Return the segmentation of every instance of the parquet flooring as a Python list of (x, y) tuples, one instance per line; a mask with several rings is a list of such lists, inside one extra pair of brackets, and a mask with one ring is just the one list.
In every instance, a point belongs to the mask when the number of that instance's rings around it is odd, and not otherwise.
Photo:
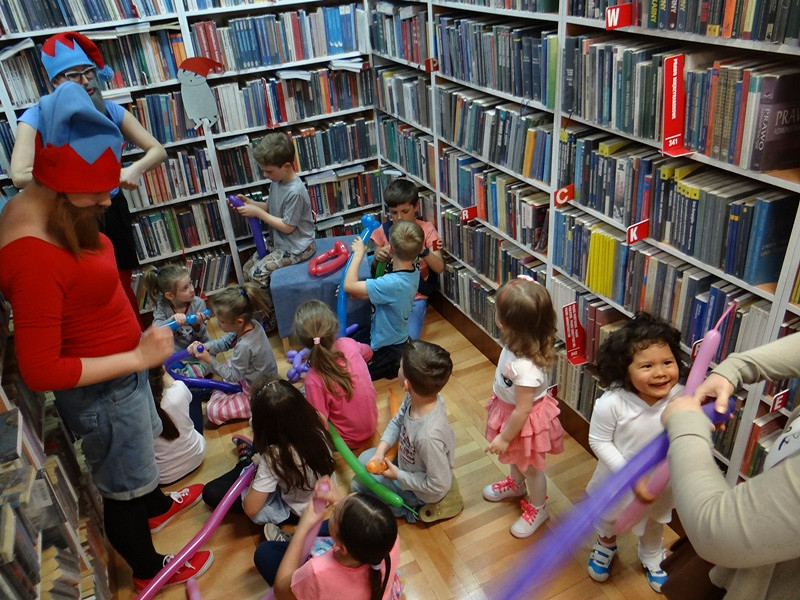
[[(509, 527), (520, 513), (515, 503), (490, 503), (482, 500), (481, 487), (505, 476), (508, 470), (484, 452), (485, 403), (490, 394), (495, 366), (434, 309), (429, 307), (423, 338), (441, 345), (451, 353), (455, 370), (443, 392), (457, 444), (455, 471), (465, 503), (464, 511), (453, 519), (429, 525), (400, 523), (401, 569), (405, 582), (406, 600), (492, 599), (512, 568), (523, 568), (527, 549), (538, 542), (550, 525), (563, 517), (582, 496), (597, 461), (573, 438), (566, 436), (564, 454), (548, 457), (547, 470), (550, 519), (533, 537), (520, 541), (509, 534)], [(252, 565), (253, 552), (262, 539), (261, 529), (241, 515), (228, 515), (206, 545), (215, 554), (214, 565), (197, 581), (204, 600), (259, 599), (268, 588)], [(553, 600), (646, 600), (660, 597), (648, 587), (636, 554), (636, 539), (631, 534), (621, 537), (610, 580), (602, 585), (590, 580), (585, 567), (592, 539), (584, 539), (569, 564), (553, 576), (546, 588), (531, 591), (526, 597)], [(207, 449), (202, 467), (171, 489), (179, 489), (182, 484), (207, 481), (229, 470), (236, 463), (230, 435), (249, 426), (241, 422), (206, 430)], [(171, 524), (153, 536), (158, 550), (175, 553), (203, 526), (211, 511), (202, 503), (179, 515)], [(127, 566), (116, 556), (110, 567), (117, 584), (117, 599), (126, 600), (135, 598)], [(381, 433), (388, 418), (388, 388), (397, 381), (377, 381)], [(186, 598), (182, 585), (165, 589), (157, 598), (176, 600)], [(283, 354), (281, 341), (275, 336), (270, 339), (283, 375), (290, 365), (280, 358)], [(342, 461), (336, 471), (341, 489), (348, 489), (351, 475)], [(675, 539), (675, 533), (666, 529), (667, 544)]]

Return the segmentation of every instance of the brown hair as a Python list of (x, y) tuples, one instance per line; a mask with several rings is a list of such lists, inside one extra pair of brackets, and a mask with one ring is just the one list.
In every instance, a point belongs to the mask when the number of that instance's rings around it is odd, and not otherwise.
[(146, 292), (154, 301), (158, 301), (160, 294), (175, 293), (178, 282), (183, 276), (188, 276), (189, 272), (184, 266), (171, 263), (158, 268), (152, 265), (145, 268), (142, 272), (142, 283)]
[(415, 207), (419, 202), (419, 194), (417, 185), (406, 179), (399, 178), (392, 181), (386, 188), (384, 192), (384, 201), (387, 207), (393, 208), (405, 204), (409, 204)]
[(409, 340), (402, 349), (402, 368), (404, 376), (413, 390), (421, 396), (426, 397), (434, 396), (445, 386), (452, 372), (453, 365), (449, 353), (443, 348), (435, 344), (419, 340)]
[(424, 233), (419, 225), (414, 221), (398, 221), (393, 224), (389, 231), (389, 241), (395, 255), (400, 259), (406, 261), (414, 260), (422, 251), (424, 243)]
[(253, 148), (253, 156), (258, 164), (265, 167), (270, 166), (281, 167), (287, 163), (293, 164), (295, 157), (295, 149), (293, 141), (285, 133), (277, 132), (273, 132), (265, 135), (261, 138)]
[(157, 414), (162, 424), (162, 432), (159, 436), (169, 441), (176, 440), (179, 436), (179, 432), (174, 422), (171, 418), (161, 406), (161, 401), (164, 389), (163, 380), (165, 372), (163, 366), (159, 365), (150, 369), (148, 374), (150, 387)]
[(235, 285), (229, 286), (213, 298), (213, 304), (215, 312), (227, 318), (237, 319), (241, 318), (245, 321), (251, 321), (256, 314), (266, 315), (269, 310), (264, 297), (264, 291), (255, 283), (249, 282), (239, 286)]
[(517, 278), (501, 286), (496, 295), (496, 312), (497, 320), (502, 327), (500, 338), (503, 345), (516, 356), (528, 358), (540, 367), (548, 367), (554, 358), (553, 348), (556, 337), (556, 316), (549, 293), (544, 286), (529, 280)]
[[(318, 300), (310, 300), (299, 306), (295, 314), (293, 324), (293, 330), (298, 342), (303, 346), (310, 349), (309, 360), (310, 367), (320, 374), (329, 393), (343, 396), (348, 400), (352, 399), (353, 389), (353, 384), (344, 354), (333, 348), (339, 328), (339, 322), (330, 308), (324, 303)], [(319, 339), (319, 343), (315, 343), (315, 338)]]

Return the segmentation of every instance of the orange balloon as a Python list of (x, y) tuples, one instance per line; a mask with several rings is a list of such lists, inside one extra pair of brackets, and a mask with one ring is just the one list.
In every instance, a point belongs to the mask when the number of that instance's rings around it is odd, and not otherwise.
[(367, 471), (373, 474), (379, 474), (386, 470), (387, 466), (385, 461), (373, 458), (367, 462), (366, 467)]

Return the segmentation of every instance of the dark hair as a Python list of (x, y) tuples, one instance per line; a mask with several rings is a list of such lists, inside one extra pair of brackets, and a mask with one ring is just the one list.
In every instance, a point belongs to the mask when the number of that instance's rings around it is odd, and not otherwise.
[(681, 377), (686, 374), (687, 369), (681, 357), (680, 332), (668, 323), (643, 312), (639, 312), (621, 328), (611, 333), (599, 349), (598, 374), (601, 385), (607, 387), (616, 384), (631, 392), (636, 392), (629, 379), (628, 370), (635, 354), (655, 344), (667, 344), (676, 360)]
[(428, 397), (436, 395), (445, 385), (449, 379), (453, 366), (450, 354), (443, 348), (435, 344), (419, 340), (409, 340), (402, 349), (402, 365), (403, 373), (413, 390), (421, 396)]
[(423, 248), (424, 244), (424, 233), (422, 229), (416, 221), (397, 221), (389, 228), (389, 241), (394, 253), (399, 259), (408, 261), (413, 260), (419, 255)]
[(177, 439), (180, 436), (177, 427), (171, 418), (162, 408), (160, 404), (163, 394), (163, 377), (165, 372), (163, 366), (160, 365), (150, 368), (148, 375), (151, 391), (157, 414), (162, 424), (162, 432), (159, 436), (169, 441)]
[[(255, 383), (250, 392), (254, 449), (268, 461), (278, 477), (287, 487), (311, 490), (308, 483), (308, 472), (314, 473), (317, 478), (333, 473), (335, 467), (332, 442), (316, 411), (306, 400), (302, 393), (284, 379), (262, 378)], [(295, 451), (301, 466), (295, 464)]]
[[(309, 300), (301, 305), (295, 313), (293, 324), (293, 330), (298, 342), (303, 346), (310, 349), (309, 358), (310, 367), (316, 371), (322, 377), (325, 387), (330, 394), (342, 395), (348, 400), (352, 399), (353, 389), (353, 383), (344, 354), (333, 347), (336, 339), (339, 327), (338, 319), (329, 306), (318, 300)], [(319, 344), (314, 342), (315, 337), (319, 339)]]
[(516, 356), (528, 358), (540, 367), (548, 367), (554, 358), (553, 348), (556, 337), (556, 316), (549, 293), (545, 287), (527, 279), (517, 278), (507, 282), (496, 292), (496, 319), (502, 326), (500, 337), (502, 344)]
[[(361, 493), (356, 493), (348, 496), (336, 506), (339, 512), (338, 533), (339, 540), (353, 558), (363, 564), (369, 565), (370, 593), (371, 600), (381, 600), (387, 587), (391, 569), (391, 558), (390, 553), (397, 540), (397, 523), (388, 506), (373, 496)], [(370, 566), (379, 564), (385, 562), (385, 572), (382, 578), (380, 572)]]
[(270, 166), (281, 167), (287, 163), (293, 164), (295, 157), (295, 148), (292, 139), (284, 133), (278, 132), (272, 132), (263, 136), (253, 148), (253, 157), (259, 165), (265, 167)]
[(189, 271), (183, 266), (172, 263), (157, 268), (153, 266), (146, 267), (142, 272), (142, 283), (147, 294), (151, 296), (154, 301), (158, 301), (159, 294), (175, 293), (178, 282), (183, 276), (189, 276)]
[(241, 318), (245, 321), (250, 321), (256, 313), (265, 315), (269, 310), (264, 297), (264, 292), (259, 285), (249, 282), (239, 286), (235, 285), (229, 286), (213, 297), (213, 304), (215, 313), (220, 314), (224, 317), (236, 319)]
[(384, 192), (384, 201), (387, 207), (392, 208), (405, 204), (409, 204), (415, 207), (419, 202), (419, 194), (417, 185), (407, 179), (399, 178), (392, 181), (386, 188)]

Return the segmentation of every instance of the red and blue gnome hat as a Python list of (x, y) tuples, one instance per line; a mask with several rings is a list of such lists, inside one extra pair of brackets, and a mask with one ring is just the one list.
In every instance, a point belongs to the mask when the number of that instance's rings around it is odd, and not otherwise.
[(59, 85), (53, 93), (42, 97), (39, 104), (40, 115), (36, 137), (33, 176), (40, 183), (60, 193), (106, 193), (119, 186), (123, 138), (117, 126), (105, 115), (97, 110), (88, 94), (81, 85), (68, 81)]
[(73, 67), (81, 65), (93, 65), (97, 68), (98, 76), (105, 81), (111, 80), (114, 73), (110, 66), (106, 65), (98, 48), (94, 42), (81, 33), (73, 32), (63, 32), (54, 35), (47, 39), (42, 46), (41, 58), (48, 77), (51, 81), (62, 73)]

